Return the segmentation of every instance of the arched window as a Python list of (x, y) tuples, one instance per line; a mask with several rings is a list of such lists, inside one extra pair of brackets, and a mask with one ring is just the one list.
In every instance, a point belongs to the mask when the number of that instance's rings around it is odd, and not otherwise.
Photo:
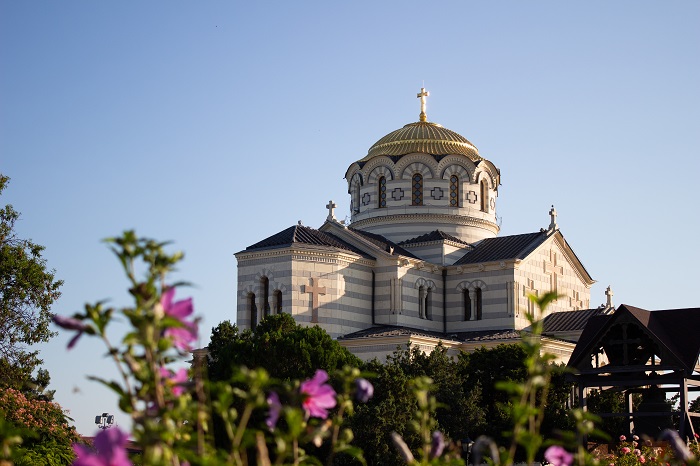
[(481, 180), (480, 184), (481, 204), (481, 211), (486, 212), (488, 212), (488, 202), (489, 204), (488, 195), (488, 186), (486, 181), (485, 180)]
[(419, 312), (419, 316), (421, 319), (425, 318), (425, 302), (426, 298), (425, 287), (420, 285), (419, 290), (418, 296)]
[(425, 302), (424, 306), (425, 312), (425, 318), (429, 320), (432, 320), (432, 311), (431, 307), (432, 303), (432, 288), (427, 288), (425, 296)]
[(482, 292), (481, 288), (476, 288), (475, 292), (476, 296), (476, 320), (482, 320)]
[(282, 292), (279, 290), (275, 290), (273, 294), (274, 300), (273, 298), (274, 306), (273, 311), (276, 315), (282, 313)]
[(352, 188), (352, 192), (351, 207), (352, 213), (355, 214), (360, 212), (360, 189), (358, 184), (354, 184)]
[(263, 310), (263, 317), (270, 315), (269, 292), (269, 281), (268, 277), (264, 276), (261, 279), (261, 287), (263, 291), (263, 298), (262, 302)]
[(257, 313), (257, 308), (255, 300), (256, 297), (254, 293), (250, 293), (248, 296), (248, 306), (250, 318), (250, 324), (252, 331), (256, 328), (258, 316)]
[(387, 199), (386, 194), (386, 179), (383, 175), (379, 178), (378, 189), (378, 208), (386, 207), (386, 203)]
[(450, 193), (449, 202), (451, 207), (459, 207), (460, 200), (459, 177), (456, 175), (452, 175), (450, 178)]
[(420, 206), (423, 205), (423, 176), (419, 173), (415, 173), (412, 178), (412, 205)]
[(464, 320), (467, 321), (471, 320), (471, 300), (468, 289), (464, 289), (463, 291), (462, 289), (463, 300)]

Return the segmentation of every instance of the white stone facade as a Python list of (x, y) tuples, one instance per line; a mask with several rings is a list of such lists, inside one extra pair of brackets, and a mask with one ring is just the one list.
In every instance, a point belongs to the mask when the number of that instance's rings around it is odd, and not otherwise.
[[(422, 131), (441, 129), (440, 140), (411, 139), (391, 140), (393, 132), (372, 147), (367, 157), (351, 164), (346, 173), (351, 205), (351, 223), (345, 226), (335, 219), (332, 202), (328, 203), (329, 216), (318, 231), (299, 226), (280, 233), (236, 254), (238, 265), (238, 291), (237, 322), (240, 329), (251, 328), (267, 313), (288, 312), (302, 325), (319, 325), (336, 339), (374, 328), (406, 328), (428, 333), (421, 345), (431, 349), (439, 340), (450, 341), (454, 350), (468, 348), (472, 343), (459, 342), (458, 334), (509, 329), (518, 331), (530, 325), (525, 315), (536, 310), (527, 296), (554, 290), (563, 295), (548, 308), (547, 313), (584, 309), (590, 307), (590, 287), (594, 282), (556, 226), (556, 211), (552, 210), (550, 227), (534, 233), (499, 238), (496, 211), (500, 171), (463, 138), (435, 124), (415, 123)], [(359, 338), (343, 338), (342, 343), (364, 359), (391, 353), (405, 337)], [(421, 147), (453, 147), (457, 147), (452, 155), (420, 152)], [(569, 343), (551, 344), (564, 360)], [(396, 154), (393, 144), (409, 147), (411, 152)], [(374, 155), (385, 146), (395, 155)], [(513, 250), (512, 242), (525, 242)]]

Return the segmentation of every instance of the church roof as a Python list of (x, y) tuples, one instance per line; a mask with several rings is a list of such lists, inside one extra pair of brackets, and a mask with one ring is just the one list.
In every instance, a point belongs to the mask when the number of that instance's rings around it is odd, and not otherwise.
[(512, 259), (523, 259), (538, 246), (546, 240), (547, 236), (546, 230), (540, 232), (490, 238), (487, 238), (473, 245), (474, 249), (468, 252), (453, 265), (459, 265), (480, 263)]
[(331, 234), (319, 231), (312, 228), (301, 225), (294, 225), (254, 244), (246, 248), (246, 251), (287, 247), (296, 244), (302, 244), (332, 247), (349, 251), (356, 253), (365, 257), (371, 257), (361, 250), (351, 245)]
[(430, 232), (411, 239), (406, 240), (399, 243), (401, 245), (408, 245), (436, 241), (444, 241), (444, 240), (466, 245), (471, 246), (470, 244), (460, 239), (446, 233), (440, 230), (435, 230)]
[(350, 227), (348, 230), (363, 237), (383, 251), (388, 252), (392, 247), (395, 254), (397, 254), (417, 259), (419, 258), (399, 245), (378, 234), (368, 232)]
[(381, 156), (400, 156), (415, 152), (435, 155), (458, 154), (466, 156), (475, 163), (482, 159), (476, 147), (464, 137), (436, 123), (420, 121), (405, 126), (388, 134), (376, 142), (369, 150), (367, 156), (360, 161), (365, 162), (374, 157)]
[(548, 315), (544, 318), (542, 333), (545, 334), (557, 332), (570, 332), (583, 331), (587, 323), (590, 318), (601, 314), (606, 311), (602, 308), (590, 309), (571, 311), (555, 312)]
[(452, 332), (446, 334), (442, 332), (398, 326), (383, 325), (372, 327), (348, 334), (340, 338), (344, 340), (363, 338), (378, 338), (394, 336), (408, 336), (427, 337), (445, 341), (467, 342), (520, 340), (520, 332), (511, 329), (493, 330), (486, 330), (456, 333)]

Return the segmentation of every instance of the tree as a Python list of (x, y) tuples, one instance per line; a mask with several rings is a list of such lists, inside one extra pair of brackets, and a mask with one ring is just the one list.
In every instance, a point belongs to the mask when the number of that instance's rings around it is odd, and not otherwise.
[(417, 406), (409, 381), (417, 377), (426, 376), (433, 380), (431, 394), (435, 396), (439, 406), (434, 414), (440, 430), (453, 440), (461, 440), (470, 433), (473, 426), (484, 424), (484, 413), (480, 405), (481, 392), (479, 387), (469, 387), (463, 383), (457, 370), (457, 363), (448, 355), (445, 347), (439, 344), (429, 355), (415, 347), (395, 351), (383, 365), (376, 359), (365, 364), (362, 369), (368, 373), (373, 373), (374, 396), (368, 403), (358, 405), (354, 416), (350, 418), (349, 423), (355, 435), (355, 444), (364, 450), (369, 465), (397, 465), (405, 464), (393, 447), (390, 437), (391, 432), (398, 432), (414, 451), (420, 446), (421, 441), (412, 424)]
[(254, 331), (248, 330), (239, 333), (238, 327), (228, 321), (223, 322), (213, 329), (211, 339), (208, 348), (210, 357), (208, 367), (209, 379), (213, 381), (224, 381), (229, 380), (235, 368), (242, 366), (253, 368), (261, 367), (267, 370), (271, 376), (280, 379), (303, 379), (312, 377), (317, 369), (323, 369), (330, 373), (346, 365), (358, 367), (362, 362), (329, 336), (324, 330), (317, 326), (311, 327), (304, 327), (296, 323), (290, 314), (279, 314), (266, 317), (256, 327)]
[[(53, 466), (70, 464), (74, 458), (72, 444), (81, 440), (75, 428), (68, 423), (70, 419), (58, 403), (37, 399), (32, 399), (21, 392), (10, 387), (0, 391), (0, 439), (6, 436), (18, 435), (22, 437), (22, 442), (14, 448), (13, 458), (15, 466)], [(3, 459), (3, 452), (0, 452), (0, 464), (4, 464)]]
[[(19, 238), (14, 231), (15, 223), (21, 215), (10, 205), (5, 205), (0, 211), (0, 384), (16, 388), (30, 391), (48, 380), (46, 373), (40, 374), (41, 381), (32, 379), (32, 373), (43, 362), (38, 356), (38, 351), (31, 351), (28, 347), (34, 344), (47, 341), (56, 333), (49, 330), (51, 304), (60, 296), (59, 289), (64, 282), (55, 278), (54, 271), (47, 269), (46, 261), (42, 257), (43, 246), (37, 244), (28, 239)], [(10, 179), (0, 174), (0, 195)]]
[[(240, 332), (237, 326), (226, 320), (213, 329), (208, 349), (209, 355), (207, 369), (208, 379), (212, 382), (223, 382), (237, 385), (231, 380), (241, 366), (249, 368), (263, 368), (274, 378), (281, 380), (298, 380), (311, 378), (317, 369), (322, 369), (331, 374), (336, 370), (346, 366), (359, 367), (361, 361), (333, 339), (320, 326), (304, 327), (296, 323), (290, 314), (279, 314), (265, 317), (256, 327), (254, 331), (248, 330)], [(225, 448), (230, 446), (220, 417), (214, 414), (213, 421), (215, 443)], [(255, 425), (265, 420), (254, 416), (250, 422)], [(239, 403), (233, 405), (240, 411), (243, 407)]]

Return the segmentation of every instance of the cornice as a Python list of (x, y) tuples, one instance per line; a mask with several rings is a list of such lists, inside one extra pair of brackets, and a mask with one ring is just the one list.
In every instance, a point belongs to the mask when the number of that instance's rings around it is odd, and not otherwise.
[(357, 264), (372, 267), (375, 265), (375, 260), (367, 259), (352, 253), (333, 251), (329, 251), (321, 249), (302, 248), (298, 247), (287, 247), (283, 248), (251, 251), (242, 251), (234, 255), (239, 263), (269, 258), (273, 257), (288, 256), (294, 260), (300, 260), (324, 262), (335, 261), (347, 264)]
[(398, 224), (410, 222), (425, 223), (429, 223), (434, 222), (456, 224), (466, 226), (473, 226), (488, 230), (495, 234), (499, 232), (500, 228), (496, 223), (486, 220), (468, 216), (444, 214), (427, 213), (425, 214), (397, 214), (378, 216), (363, 219), (352, 222), (349, 226), (359, 229), (364, 226), (375, 225), (379, 223), (394, 224)]

